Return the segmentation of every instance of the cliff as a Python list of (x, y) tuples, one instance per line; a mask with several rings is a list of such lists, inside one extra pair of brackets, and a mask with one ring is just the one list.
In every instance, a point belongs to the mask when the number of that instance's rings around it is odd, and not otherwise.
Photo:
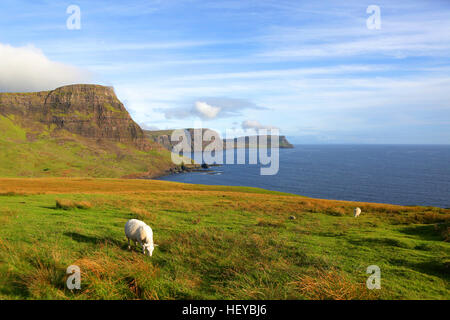
[(163, 173), (173, 167), (169, 152), (159, 144), (148, 139), (141, 128), (135, 123), (123, 105), (115, 95), (113, 88), (96, 85), (79, 85), (66, 86), (49, 91), (29, 93), (0, 93), (0, 176), (89, 176), (104, 177), (145, 176), (152, 177)]
[(36, 121), (49, 126), (54, 125), (58, 128), (91, 139), (100, 139), (132, 144), (141, 150), (150, 150), (152, 147), (142, 130), (131, 118), (124, 106), (117, 98), (112, 88), (98, 85), (69, 85), (49, 91), (33, 93), (0, 93), (0, 115), (15, 115), (25, 121)]
[[(278, 137), (278, 147), (281, 148), (293, 148), (294, 146), (290, 143), (288, 141), (286, 137), (284, 136), (263, 136), (259, 135), (261, 136), (257, 136), (256, 143), (252, 142), (252, 141), (249, 136), (241, 137), (242, 138), (228, 139), (224, 139), (224, 144), (232, 143), (231, 144), (232, 147), (234, 144), (234, 148), (238, 148), (238, 139), (242, 139), (244, 142), (244, 147), (247, 148), (254, 148), (258, 147), (258, 141), (260, 146), (265, 144), (269, 147), (270, 147), (272, 143), (272, 139), (277, 139)], [(226, 146), (223, 148), (227, 148)]]
[[(151, 140), (160, 144), (164, 146), (167, 150), (172, 150), (174, 145), (179, 143), (176, 141), (171, 142), (171, 137), (173, 130), (160, 130), (154, 131), (144, 130), (145, 135)], [(218, 142), (218, 147), (223, 149), (232, 148), (238, 148), (237, 139), (224, 139), (220, 138), (220, 134), (212, 130), (213, 134), (221, 139)], [(194, 133), (201, 129), (194, 129), (190, 128), (188, 129), (184, 129), (186, 132), (186, 136), (191, 138), (189, 142), (191, 146), (191, 151), (201, 151), (207, 146), (213, 142), (205, 141), (202, 142), (202, 149), (194, 150)], [(285, 136), (267, 136), (267, 143), (270, 148), (272, 139), (278, 137), (279, 141), (279, 148), (293, 148), (293, 145), (289, 143)], [(245, 148), (253, 148), (257, 145), (252, 145), (248, 136), (243, 137), (245, 142)], [(206, 130), (211, 130), (209, 129), (203, 129), (202, 136)], [(262, 136), (258, 136), (258, 140), (262, 138)]]

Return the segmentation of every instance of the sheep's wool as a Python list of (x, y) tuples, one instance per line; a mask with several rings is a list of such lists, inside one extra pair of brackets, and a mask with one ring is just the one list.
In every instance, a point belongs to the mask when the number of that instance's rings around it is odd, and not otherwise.
[(153, 234), (152, 230), (145, 222), (135, 219), (131, 219), (126, 223), (125, 228), (125, 234), (128, 239), (135, 242), (139, 242), (143, 246), (144, 254), (146, 249), (148, 249), (150, 256), (154, 246), (153, 241)]

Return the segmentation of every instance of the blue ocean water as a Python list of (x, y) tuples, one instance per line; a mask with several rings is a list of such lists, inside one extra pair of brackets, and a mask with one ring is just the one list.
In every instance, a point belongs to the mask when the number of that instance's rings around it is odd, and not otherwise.
[(261, 176), (259, 165), (226, 165), (211, 168), (217, 173), (196, 172), (177, 174), (160, 178), (160, 180), (211, 185), (249, 186), (297, 194), (316, 198), (410, 205), (433, 206), (450, 208), (450, 145), (295, 145), (295, 149), (281, 149), (279, 154), (280, 164), (278, 174), (271, 176)]

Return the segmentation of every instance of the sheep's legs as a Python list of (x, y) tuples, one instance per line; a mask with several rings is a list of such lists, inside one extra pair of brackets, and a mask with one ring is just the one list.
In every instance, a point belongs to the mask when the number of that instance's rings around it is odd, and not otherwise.
[(128, 250), (131, 250), (130, 239), (128, 238), (127, 237), (128, 241)]
[(144, 245), (140, 240), (139, 243), (142, 247), (143, 253), (145, 256), (145, 251), (146, 249)]

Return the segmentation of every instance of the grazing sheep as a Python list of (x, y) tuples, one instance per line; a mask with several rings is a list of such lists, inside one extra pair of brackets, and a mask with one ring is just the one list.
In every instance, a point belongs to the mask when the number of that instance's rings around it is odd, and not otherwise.
[(134, 242), (136, 246), (138, 242), (142, 246), (144, 255), (148, 252), (149, 256), (152, 256), (153, 251), (155, 246), (158, 246), (153, 243), (153, 233), (151, 228), (146, 224), (142, 221), (135, 219), (130, 219), (125, 225), (125, 234), (128, 240), (128, 249), (131, 249), (130, 240)]
[(358, 217), (361, 213), (361, 209), (358, 207), (354, 209), (354, 217)]

